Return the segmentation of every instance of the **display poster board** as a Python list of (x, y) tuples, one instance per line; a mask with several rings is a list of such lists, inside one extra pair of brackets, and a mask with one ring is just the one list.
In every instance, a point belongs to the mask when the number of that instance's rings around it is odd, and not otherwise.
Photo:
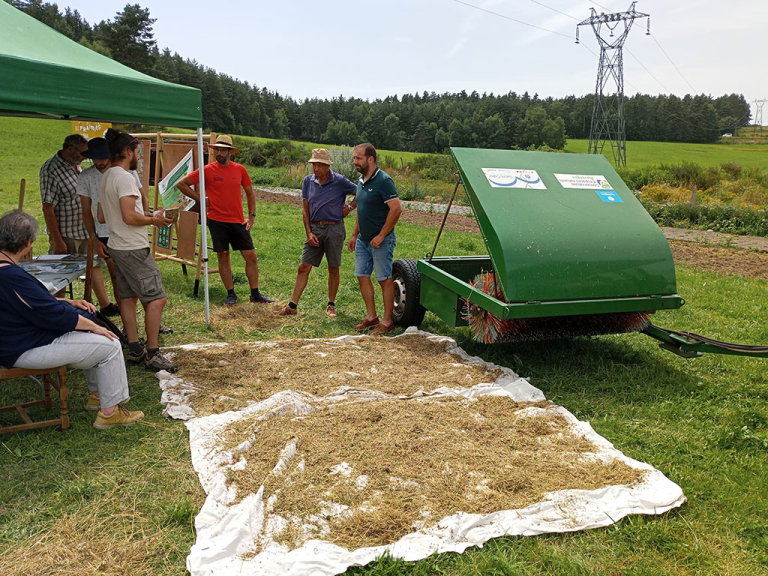
[(107, 130), (112, 127), (111, 123), (92, 121), (71, 121), (73, 133), (81, 134), (88, 139), (99, 137), (103, 137)]

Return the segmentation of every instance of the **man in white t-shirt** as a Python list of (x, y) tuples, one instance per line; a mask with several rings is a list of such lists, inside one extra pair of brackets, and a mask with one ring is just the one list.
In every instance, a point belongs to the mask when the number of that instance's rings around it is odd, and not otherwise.
[[(117, 284), (121, 297), (120, 310), (129, 345), (127, 360), (134, 362), (143, 362), (149, 370), (175, 372), (178, 367), (159, 352), (158, 337), (163, 308), (167, 301), (160, 272), (150, 250), (146, 225), (168, 226), (171, 222), (162, 211), (153, 216), (145, 215), (140, 191), (135, 178), (129, 171), (137, 169), (139, 140), (130, 135), (109, 129), (105, 136), (108, 142), (111, 156), (111, 166), (102, 176), (99, 186), (99, 200), (105, 221), (110, 231), (109, 252), (115, 263)], [(147, 349), (139, 343), (136, 311), (137, 300), (144, 306)]]
[(102, 175), (110, 166), (110, 155), (107, 141), (103, 138), (91, 138), (88, 142), (88, 149), (81, 153), (83, 157), (93, 160), (93, 165), (78, 174), (76, 187), (82, 210), (83, 222), (90, 238), (94, 238), (94, 250), (107, 264), (112, 283), (115, 301), (111, 302), (107, 293), (100, 265), (92, 266), (92, 285), (102, 313), (108, 316), (118, 316), (120, 312), (119, 306), (120, 300), (119, 291), (117, 287), (114, 264), (107, 251), (107, 242), (110, 231), (106, 224), (98, 222), (96, 214), (99, 201), (99, 185)]

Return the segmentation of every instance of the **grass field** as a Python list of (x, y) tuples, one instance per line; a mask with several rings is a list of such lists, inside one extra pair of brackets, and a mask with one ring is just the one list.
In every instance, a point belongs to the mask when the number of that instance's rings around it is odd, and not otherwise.
[[(764, 169), (768, 169), (768, 143), (762, 144), (743, 144), (739, 145), (651, 142), (627, 141), (627, 168), (636, 168), (660, 164), (679, 164), (683, 162), (690, 162), (699, 164), (703, 166), (717, 166), (723, 163), (737, 163), (743, 166), (754, 166)], [(567, 152), (582, 153), (587, 153), (589, 140), (576, 140), (568, 139), (566, 146)], [(606, 143), (603, 154), (613, 163), (610, 145)]]
[[(397, 151), (381, 149), (377, 149), (379, 157), (392, 156), (398, 163), (402, 157), (404, 163), (411, 162), (416, 156), (420, 156), (424, 154), (404, 151)], [(337, 149), (342, 147), (337, 145), (310, 142), (294, 141), (295, 144), (304, 146), (310, 149), (316, 148)], [(242, 136), (240, 137), (244, 139), (264, 143), (274, 141), (274, 139), (260, 137)]]
[[(385, 559), (347, 573), (376, 576), (444, 574), (458, 575), (676, 575), (722, 574), (751, 576), (768, 573), (768, 373), (766, 360), (710, 355), (689, 362), (660, 350), (652, 340), (639, 334), (543, 343), (485, 346), (474, 343), (465, 329), (451, 329), (428, 313), (422, 328), (454, 337), (469, 353), (511, 368), (593, 427), (627, 455), (658, 467), (683, 489), (689, 500), (683, 507), (659, 517), (630, 517), (606, 529), (549, 536), (498, 539), (465, 553), (438, 555), (414, 564)], [(71, 429), (63, 433), (53, 428), (0, 436), (0, 574), (17, 576), (33, 574), (99, 574), (184, 575), (184, 558), (194, 540), (193, 519), (206, 497), (191, 467), (186, 427), (162, 416), (157, 380), (142, 368), (128, 367), (132, 409), (141, 409), (148, 415), (141, 425), (99, 433), (92, 428), (93, 415), (82, 410), (87, 393), (81, 371), (70, 373)], [(169, 300), (164, 319), (176, 332), (162, 339), (164, 345), (215, 340), (237, 341), (297, 337), (330, 337), (348, 333), (364, 312), (352, 271), (352, 257), (345, 250), (338, 303), (340, 315), (335, 322), (324, 317), (326, 273), (321, 269), (312, 273), (299, 317), (279, 328), (228, 330), (204, 327), (202, 298), (192, 298), (192, 279), (183, 276), (179, 265), (160, 263)], [(679, 311), (658, 313), (653, 322), (665, 327), (692, 330), (731, 342), (768, 343), (765, 303), (768, 296), (768, 282), (701, 271), (678, 266), (678, 291), (689, 303)], [(30, 178), (27, 210), (41, 218), (36, 172), (70, 130), (67, 122), (0, 119), (5, 143), (0, 151), (0, 213), (15, 207), (19, 177)], [(259, 256), (262, 291), (285, 302), (293, 285), (302, 239), (301, 211), (288, 205), (259, 203), (253, 235)], [(436, 230), (401, 223), (395, 257), (420, 257), (433, 243)], [(444, 233), (440, 253), (458, 255), (483, 252), (481, 238), (469, 234)], [(0, 405), (34, 396), (34, 387), (24, 381), (0, 386)], [(244, 297), (247, 287), (241, 258), (233, 257), (237, 291)], [(226, 295), (217, 277), (212, 275), (211, 302), (217, 308)], [(36, 254), (47, 244), (43, 235), (36, 245)]]

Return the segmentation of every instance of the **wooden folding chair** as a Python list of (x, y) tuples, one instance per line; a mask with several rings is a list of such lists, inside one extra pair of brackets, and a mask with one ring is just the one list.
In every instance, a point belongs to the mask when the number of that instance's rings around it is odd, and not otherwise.
[[(60, 425), (63, 431), (69, 428), (68, 401), (67, 374), (66, 365), (48, 369), (28, 369), (14, 368), (10, 369), (0, 368), (0, 381), (15, 378), (42, 376), (43, 398), (37, 400), (0, 407), (0, 413), (16, 411), (24, 422), (23, 424), (0, 427), (0, 434), (10, 432)], [(59, 392), (60, 406), (60, 414), (58, 418), (45, 420), (33, 421), (27, 413), (25, 409), (35, 406), (45, 406), (46, 410), (52, 410), (52, 402), (50, 390), (51, 386)], [(58, 382), (51, 376), (58, 372)]]

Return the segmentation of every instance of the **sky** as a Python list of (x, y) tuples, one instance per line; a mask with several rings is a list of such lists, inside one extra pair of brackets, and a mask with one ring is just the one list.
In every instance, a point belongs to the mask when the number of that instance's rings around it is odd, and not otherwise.
[[(397, 0), (370, 2), (355, 0), (327, 0), (321, 3), (304, 0), (231, 0), (216, 2), (193, 0), (131, 0), (150, 10), (157, 44), (222, 73), (299, 100), (340, 96), (374, 99), (396, 94), (429, 92), (536, 93), (543, 98), (594, 93), (600, 47), (590, 26), (580, 27), (581, 44), (574, 43), (576, 24), (590, 16), (592, 6), (600, 13), (627, 11), (631, 1), (601, 0), (601, 4), (579, 0)], [(638, 0), (636, 10), (650, 15), (650, 36), (646, 34), (646, 18), (636, 19), (624, 46), (625, 94), (708, 94), (714, 96), (742, 93), (749, 102), (768, 98), (768, 75), (765, 70), (764, 35), (768, 29), (768, 2), (762, 0)], [(90, 24), (113, 18), (129, 0), (58, 0), (59, 7), (75, 8)], [(537, 29), (512, 20), (522, 21), (546, 30)]]

